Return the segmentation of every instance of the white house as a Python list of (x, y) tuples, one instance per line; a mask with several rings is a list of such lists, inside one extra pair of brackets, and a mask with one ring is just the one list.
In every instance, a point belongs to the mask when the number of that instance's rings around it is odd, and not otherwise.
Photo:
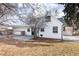
[[(51, 38), (54, 39), (52, 38), (57, 39), (63, 39), (63, 24), (62, 20), (64, 19), (60, 18), (56, 18), (56, 17), (52, 15), (50, 16), (46, 16), (46, 23), (45, 21), (46, 26), (42, 26), (39, 31), (38, 36), (39, 37), (47, 38)], [(32, 27), (28, 25), (20, 25), (22, 26), (16, 25), (18, 26), (12, 26), (13, 28), (13, 34), (16, 35), (29, 36), (27, 35), (32, 36), (33, 36), (34, 32), (32, 29)]]
[(49, 22), (46, 22), (46, 25), (48, 25), (40, 29), (39, 33), (39, 37), (42, 37), (40, 36), (47, 38), (51, 38), (60, 39), (64, 38), (62, 37), (63, 35), (63, 23), (58, 19), (52, 16), (51, 15), (50, 20)]

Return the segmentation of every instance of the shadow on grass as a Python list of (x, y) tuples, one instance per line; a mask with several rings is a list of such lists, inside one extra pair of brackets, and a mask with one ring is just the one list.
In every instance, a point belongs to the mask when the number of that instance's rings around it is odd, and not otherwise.
[(34, 40), (24, 41), (20, 41), (13, 39), (0, 39), (0, 42), (3, 43), (10, 45), (16, 45), (18, 47), (30, 47), (43, 46), (53, 46), (55, 45), (51, 43), (62, 43), (62, 41), (58, 41), (54, 40), (56, 41), (52, 40), (36, 40), (32, 39)]

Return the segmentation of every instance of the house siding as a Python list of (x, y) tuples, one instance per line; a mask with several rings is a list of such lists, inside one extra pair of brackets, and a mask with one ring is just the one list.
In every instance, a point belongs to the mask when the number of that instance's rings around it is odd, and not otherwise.
[[(51, 17), (51, 22), (47, 22), (45, 27), (44, 28), (45, 31), (43, 32), (39, 31), (39, 37), (41, 37), (40, 35), (42, 34), (43, 36), (42, 37), (49, 38), (62, 39), (62, 26), (63, 24), (57, 19), (53, 17)], [(58, 33), (53, 33), (53, 26), (57, 26), (58, 28)]]
[(13, 32), (14, 30), (13, 34), (16, 35), (21, 35), (21, 32), (24, 31), (25, 31), (25, 35), (31, 35), (31, 29), (30, 27), (30, 32), (27, 31), (28, 27), (23, 27), (25, 28), (21, 27), (23, 28), (19, 27), (21, 28), (14, 28)]

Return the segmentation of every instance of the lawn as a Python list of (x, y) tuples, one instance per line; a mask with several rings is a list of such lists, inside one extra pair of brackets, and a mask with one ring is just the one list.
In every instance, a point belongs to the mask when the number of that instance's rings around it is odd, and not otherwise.
[(18, 55), (21, 56), (29, 56), (27, 55), (36, 56), (56, 56), (67, 55), (71, 56), (69, 55), (79, 55), (79, 43), (76, 43), (72, 42), (74, 43), (64, 42), (45, 42), (39, 41), (41, 42), (35, 41), (31, 42), (27, 41), (28, 42), (23, 42), (15, 43), (18, 41), (14, 42), (16, 41), (11, 41), (7, 40), (6, 42), (6, 40), (2, 40), (2, 42), (0, 39), (0, 55), (15, 56), (13, 55), (18, 56)]

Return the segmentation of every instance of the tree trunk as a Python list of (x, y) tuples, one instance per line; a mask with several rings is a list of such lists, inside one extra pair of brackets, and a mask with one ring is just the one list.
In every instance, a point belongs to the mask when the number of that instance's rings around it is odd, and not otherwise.
[(34, 38), (37, 38), (37, 28), (35, 26), (34, 31)]
[(6, 30), (5, 33), (5, 39), (9, 39), (8, 40), (12, 39), (12, 34), (10, 34), (10, 30)]
[(74, 21), (72, 19), (72, 24), (74, 31), (77, 27)]
[(38, 37), (39, 33), (39, 28), (34, 28), (34, 38), (36, 39)]

